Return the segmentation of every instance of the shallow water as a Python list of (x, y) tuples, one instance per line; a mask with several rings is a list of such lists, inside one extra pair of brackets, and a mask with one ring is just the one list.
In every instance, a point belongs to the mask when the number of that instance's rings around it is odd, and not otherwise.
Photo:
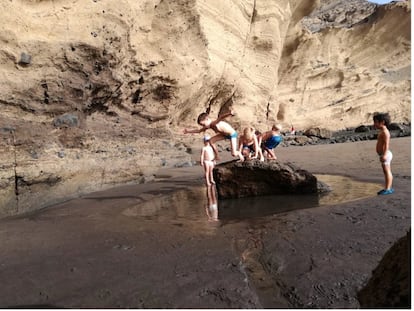
[(268, 216), (300, 209), (312, 208), (327, 205), (333, 205), (369, 197), (375, 196), (380, 187), (378, 184), (357, 181), (347, 177), (332, 175), (315, 175), (319, 180), (329, 185), (332, 191), (327, 194), (321, 195), (285, 195), (263, 196), (235, 199), (217, 200), (217, 194), (214, 187), (199, 186), (184, 190), (179, 190), (169, 194), (164, 195), (125, 209), (122, 214), (129, 217), (136, 217), (157, 222), (180, 221), (188, 220), (193, 221), (198, 221), (239, 220)]

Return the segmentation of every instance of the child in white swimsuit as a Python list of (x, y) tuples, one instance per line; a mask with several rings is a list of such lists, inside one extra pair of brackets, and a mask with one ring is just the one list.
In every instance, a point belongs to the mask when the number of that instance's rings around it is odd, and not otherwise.
[(203, 137), (204, 145), (201, 152), (200, 161), (200, 165), (202, 165), (204, 169), (205, 174), (206, 184), (209, 186), (216, 183), (215, 182), (213, 176), (213, 171), (215, 164), (215, 154), (213, 149), (210, 143), (210, 136), (206, 135)]
[(390, 150), (390, 133), (387, 127), (391, 121), (390, 117), (388, 113), (375, 113), (373, 117), (374, 127), (379, 130), (377, 140), (376, 151), (379, 156), (384, 176), (384, 188), (378, 192), (378, 195), (388, 195), (394, 193), (394, 189), (392, 187), (393, 177), (391, 169), (391, 163), (393, 156)]

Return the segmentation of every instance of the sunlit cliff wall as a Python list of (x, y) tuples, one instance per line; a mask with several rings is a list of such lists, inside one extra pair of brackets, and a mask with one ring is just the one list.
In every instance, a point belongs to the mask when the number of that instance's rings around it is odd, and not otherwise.
[(0, 2), (0, 136), (0, 216), (17, 214), (90, 191), (104, 189), (115, 184), (145, 182), (159, 167), (191, 165), (191, 143), (182, 133), (182, 127), (194, 126), (198, 113), (208, 110), (215, 115), (232, 107), (238, 114), (231, 121), (237, 129), (249, 123), (262, 130), (275, 122), (304, 129), (314, 126), (337, 129), (369, 122), (373, 111), (382, 110), (392, 111), (394, 121), (410, 121), (410, 2), (376, 8), (363, 23), (345, 29), (333, 27), (313, 32), (303, 24), (303, 18), (320, 7), (320, 2), (312, 0), (248, 0), (244, 1), (228, 0), (135, 1), (129, 0), (14, 0)]

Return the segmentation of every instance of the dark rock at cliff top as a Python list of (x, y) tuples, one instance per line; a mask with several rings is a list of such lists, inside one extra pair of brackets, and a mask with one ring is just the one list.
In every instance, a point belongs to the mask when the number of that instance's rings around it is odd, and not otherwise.
[(217, 165), (214, 170), (214, 176), (217, 186), (218, 195), (220, 199), (265, 195), (290, 194), (309, 194), (329, 191), (329, 188), (318, 182), (317, 178), (309, 172), (299, 168), (290, 163), (283, 163), (276, 161), (270, 161), (262, 162), (258, 160), (250, 160), (252, 161), (239, 162), (235, 161), (227, 162)]
[(377, 6), (377, 5), (364, 0), (349, 0), (345, 1), (337, 0), (321, 0), (318, 8), (302, 20), (303, 25), (311, 32), (318, 32), (330, 27), (339, 28), (349, 28), (354, 25), (366, 22), (374, 12)]

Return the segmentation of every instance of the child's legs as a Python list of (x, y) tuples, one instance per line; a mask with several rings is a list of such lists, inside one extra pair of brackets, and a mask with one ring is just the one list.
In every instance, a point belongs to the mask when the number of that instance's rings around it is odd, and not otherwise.
[(244, 158), (242, 154), (241, 154), (237, 148), (237, 137), (232, 137), (231, 140), (231, 150), (232, 156), (236, 157), (237, 156), (241, 159), (239, 160), (244, 160)]
[(275, 159), (275, 155), (272, 149), (270, 149), (266, 147), (264, 148), (264, 152), (268, 153), (267, 154), (267, 158), (274, 159)]
[(269, 149), (268, 152), (270, 156), (271, 159), (277, 159), (277, 158), (273, 150), (274, 149)]
[(231, 144), (231, 152), (233, 156), (237, 156), (239, 152), (237, 149), (237, 139), (236, 137), (232, 137), (230, 140)]
[(393, 180), (393, 176), (391, 170), (391, 166), (390, 164), (386, 164), (382, 163), (382, 167), (385, 179), (385, 189), (391, 189)]
[(207, 184), (208, 185), (210, 185), (212, 183), (214, 183), (213, 173), (214, 163), (213, 161), (205, 161), (203, 164), (205, 171), (205, 177)]
[(216, 135), (212, 137), (211, 136), (210, 143), (212, 143), (213, 144), (218, 141), (223, 140), (226, 138), (223, 134), (218, 134)]
[(203, 165), (205, 176), (206, 182), (208, 186), (210, 184), (209, 179), (209, 165), (204, 161)]
[(209, 168), (209, 179), (211, 183), (215, 183), (213, 173), (214, 165), (211, 165)]
[(263, 152), (261, 148), (259, 148), (258, 151), (258, 156), (261, 161), (264, 161), (264, 157)]
[(210, 143), (213, 149), (215, 156), (216, 160), (220, 159), (219, 158), (218, 154), (218, 150), (215, 144), (215, 142), (226, 139), (224, 138), (226, 137), (222, 134), (217, 134), (210, 139)]
[(385, 161), (381, 162), (382, 167), (385, 179), (385, 189), (391, 189), (392, 185), (393, 178), (391, 170), (391, 162), (393, 158), (393, 156), (392, 152), (388, 150), (385, 155), (385, 156), (384, 160), (381, 156), (380, 161), (383, 160)]

